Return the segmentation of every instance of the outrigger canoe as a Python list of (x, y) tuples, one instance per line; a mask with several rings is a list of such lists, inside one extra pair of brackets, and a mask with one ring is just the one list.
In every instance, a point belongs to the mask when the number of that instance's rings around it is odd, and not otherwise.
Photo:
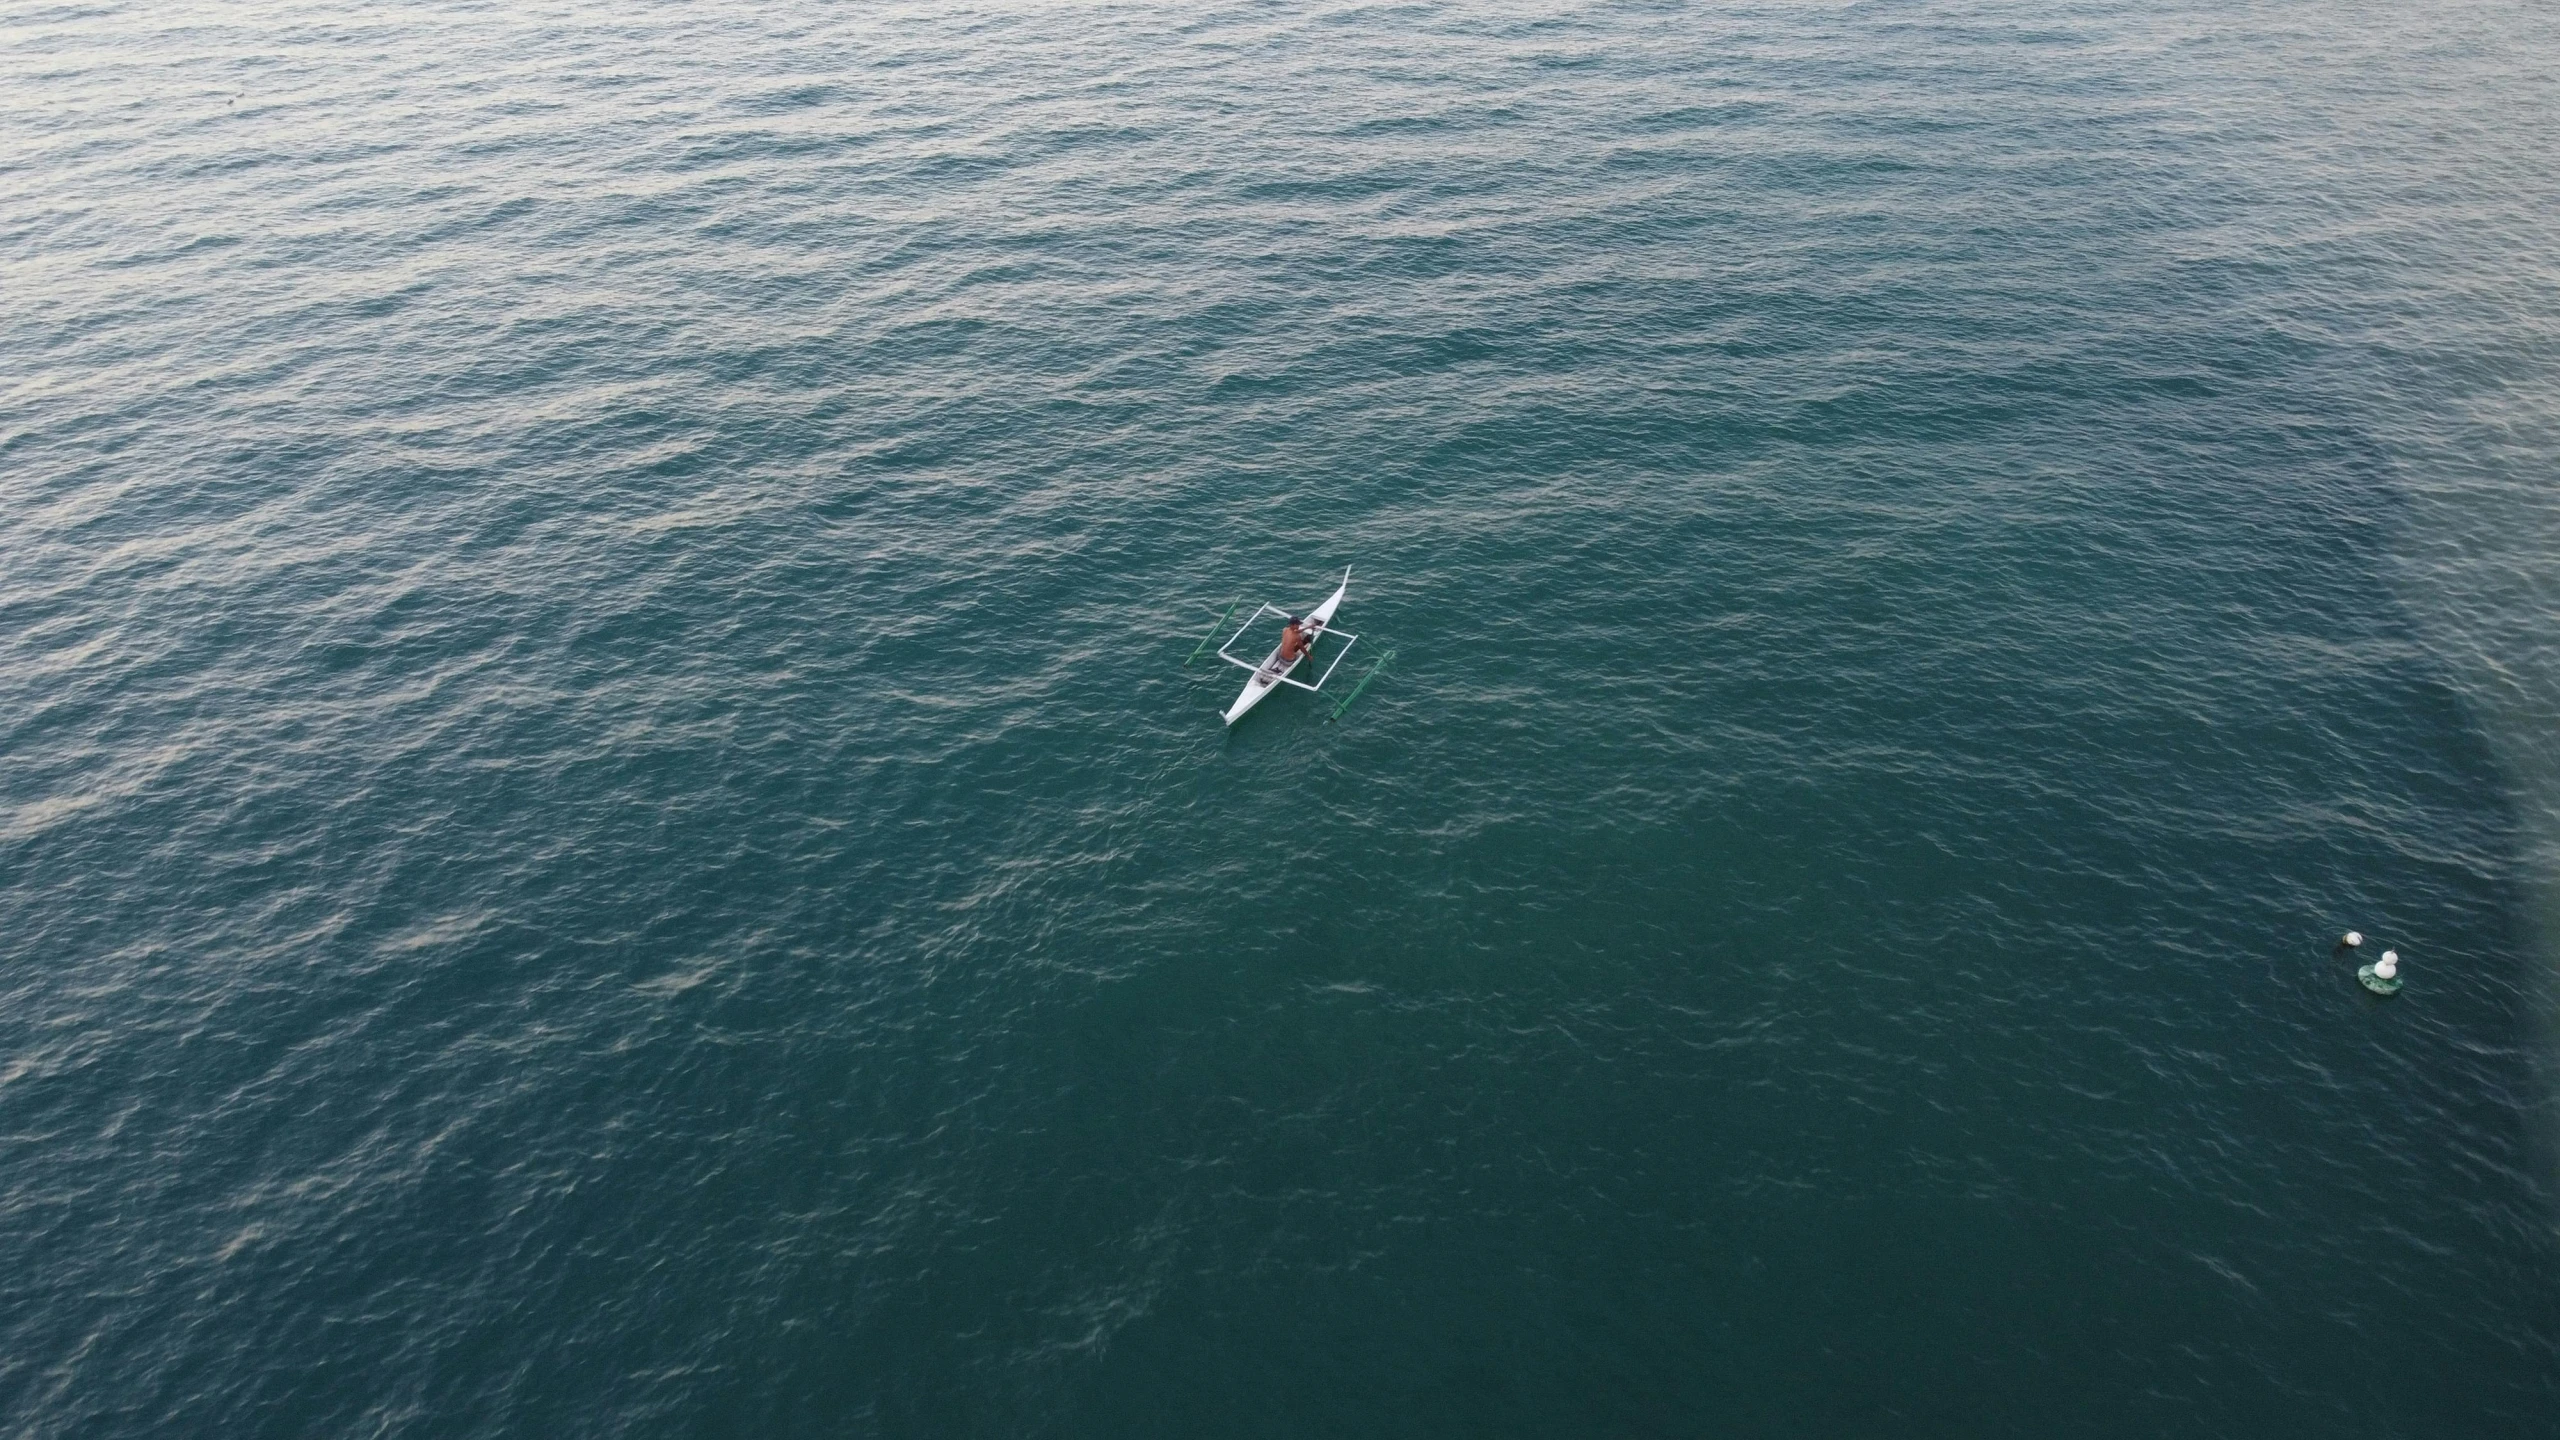
[[(1319, 689), (1358, 637), (1332, 628), (1333, 617), (1346, 595), (1351, 571), (1347, 567), (1342, 580), (1333, 594), (1304, 618), (1308, 644), (1297, 659), (1283, 661), (1278, 644), (1257, 664), (1230, 653), (1224, 644), (1218, 652), (1223, 659), (1253, 671), (1234, 703), (1224, 713), (1224, 722), (1231, 726), (1283, 683), (1312, 691)], [(1290, 678), (1290, 672), (1313, 651), (1315, 643), (1326, 635), (1341, 635), (1346, 643), (1314, 685)], [(1238, 641), (1267, 612), (1280, 614), (1285, 621), (1287, 613), (1265, 603), (1227, 643)]]

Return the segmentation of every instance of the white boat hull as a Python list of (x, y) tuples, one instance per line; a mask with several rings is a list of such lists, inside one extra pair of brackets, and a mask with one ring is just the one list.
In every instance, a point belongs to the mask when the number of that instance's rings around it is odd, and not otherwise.
[(1297, 659), (1283, 662), (1277, 645), (1248, 679), (1241, 692), (1224, 714), (1224, 723), (1231, 726), (1279, 687), (1280, 679), (1288, 675), (1312, 650), (1315, 642), (1331, 625), (1332, 617), (1347, 593), (1349, 575), (1347, 570), (1344, 579), (1333, 594), (1306, 617), (1309, 643)]

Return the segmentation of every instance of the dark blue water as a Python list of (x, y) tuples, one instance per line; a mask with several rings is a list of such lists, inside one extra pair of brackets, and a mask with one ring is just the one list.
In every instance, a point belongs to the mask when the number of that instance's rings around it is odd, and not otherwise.
[[(2560, 18), (2523, 4), (998, 7), (0, 4), (0, 1432), (13, 1436), (1665, 1435), (2548, 1436), (2560, 1433), (2560, 1121), (2551, 1071), (2560, 995)], [(1244, 672), (1184, 657), (1232, 598), (1312, 605), (1349, 564), (1354, 650), (1335, 684), (1217, 723)], [(2330, 945), (2350, 925), (2404, 955), (2408, 988), (2377, 1000)], [(1397, 656), (1335, 724), (1347, 682)]]

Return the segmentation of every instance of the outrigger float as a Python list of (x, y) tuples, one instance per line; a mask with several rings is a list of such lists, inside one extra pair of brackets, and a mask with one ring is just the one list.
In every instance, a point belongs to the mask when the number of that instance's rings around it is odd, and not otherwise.
[[(1284, 660), (1277, 644), (1259, 663), (1234, 653), (1229, 649), (1269, 613), (1287, 621), (1290, 613), (1267, 603), (1262, 604), (1217, 651), (1220, 658), (1253, 672), (1235, 701), (1224, 712), (1224, 723), (1231, 726), (1283, 683), (1312, 692), (1320, 690), (1359, 637), (1335, 628), (1332, 619), (1346, 595), (1351, 572), (1347, 566), (1341, 582), (1331, 596), (1306, 615), (1302, 625), (1308, 644), (1298, 657)], [(1326, 636), (1338, 636), (1345, 642), (1313, 684), (1289, 677), (1292, 671), (1314, 650), (1315, 644)]]

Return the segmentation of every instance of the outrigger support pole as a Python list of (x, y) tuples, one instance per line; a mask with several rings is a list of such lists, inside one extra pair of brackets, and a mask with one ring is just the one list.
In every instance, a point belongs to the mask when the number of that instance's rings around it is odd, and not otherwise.
[(1391, 650), (1375, 662), (1327, 718), (1326, 723), (1331, 723), (1340, 717), (1360, 695), (1374, 677), (1394, 658), (1395, 652)]
[(1223, 631), (1227, 620), (1241, 602), (1241, 595), (1227, 607), (1226, 611), (1212, 629), (1199, 643), (1182, 664), (1185, 669), (1211, 641), (1216, 639)]

